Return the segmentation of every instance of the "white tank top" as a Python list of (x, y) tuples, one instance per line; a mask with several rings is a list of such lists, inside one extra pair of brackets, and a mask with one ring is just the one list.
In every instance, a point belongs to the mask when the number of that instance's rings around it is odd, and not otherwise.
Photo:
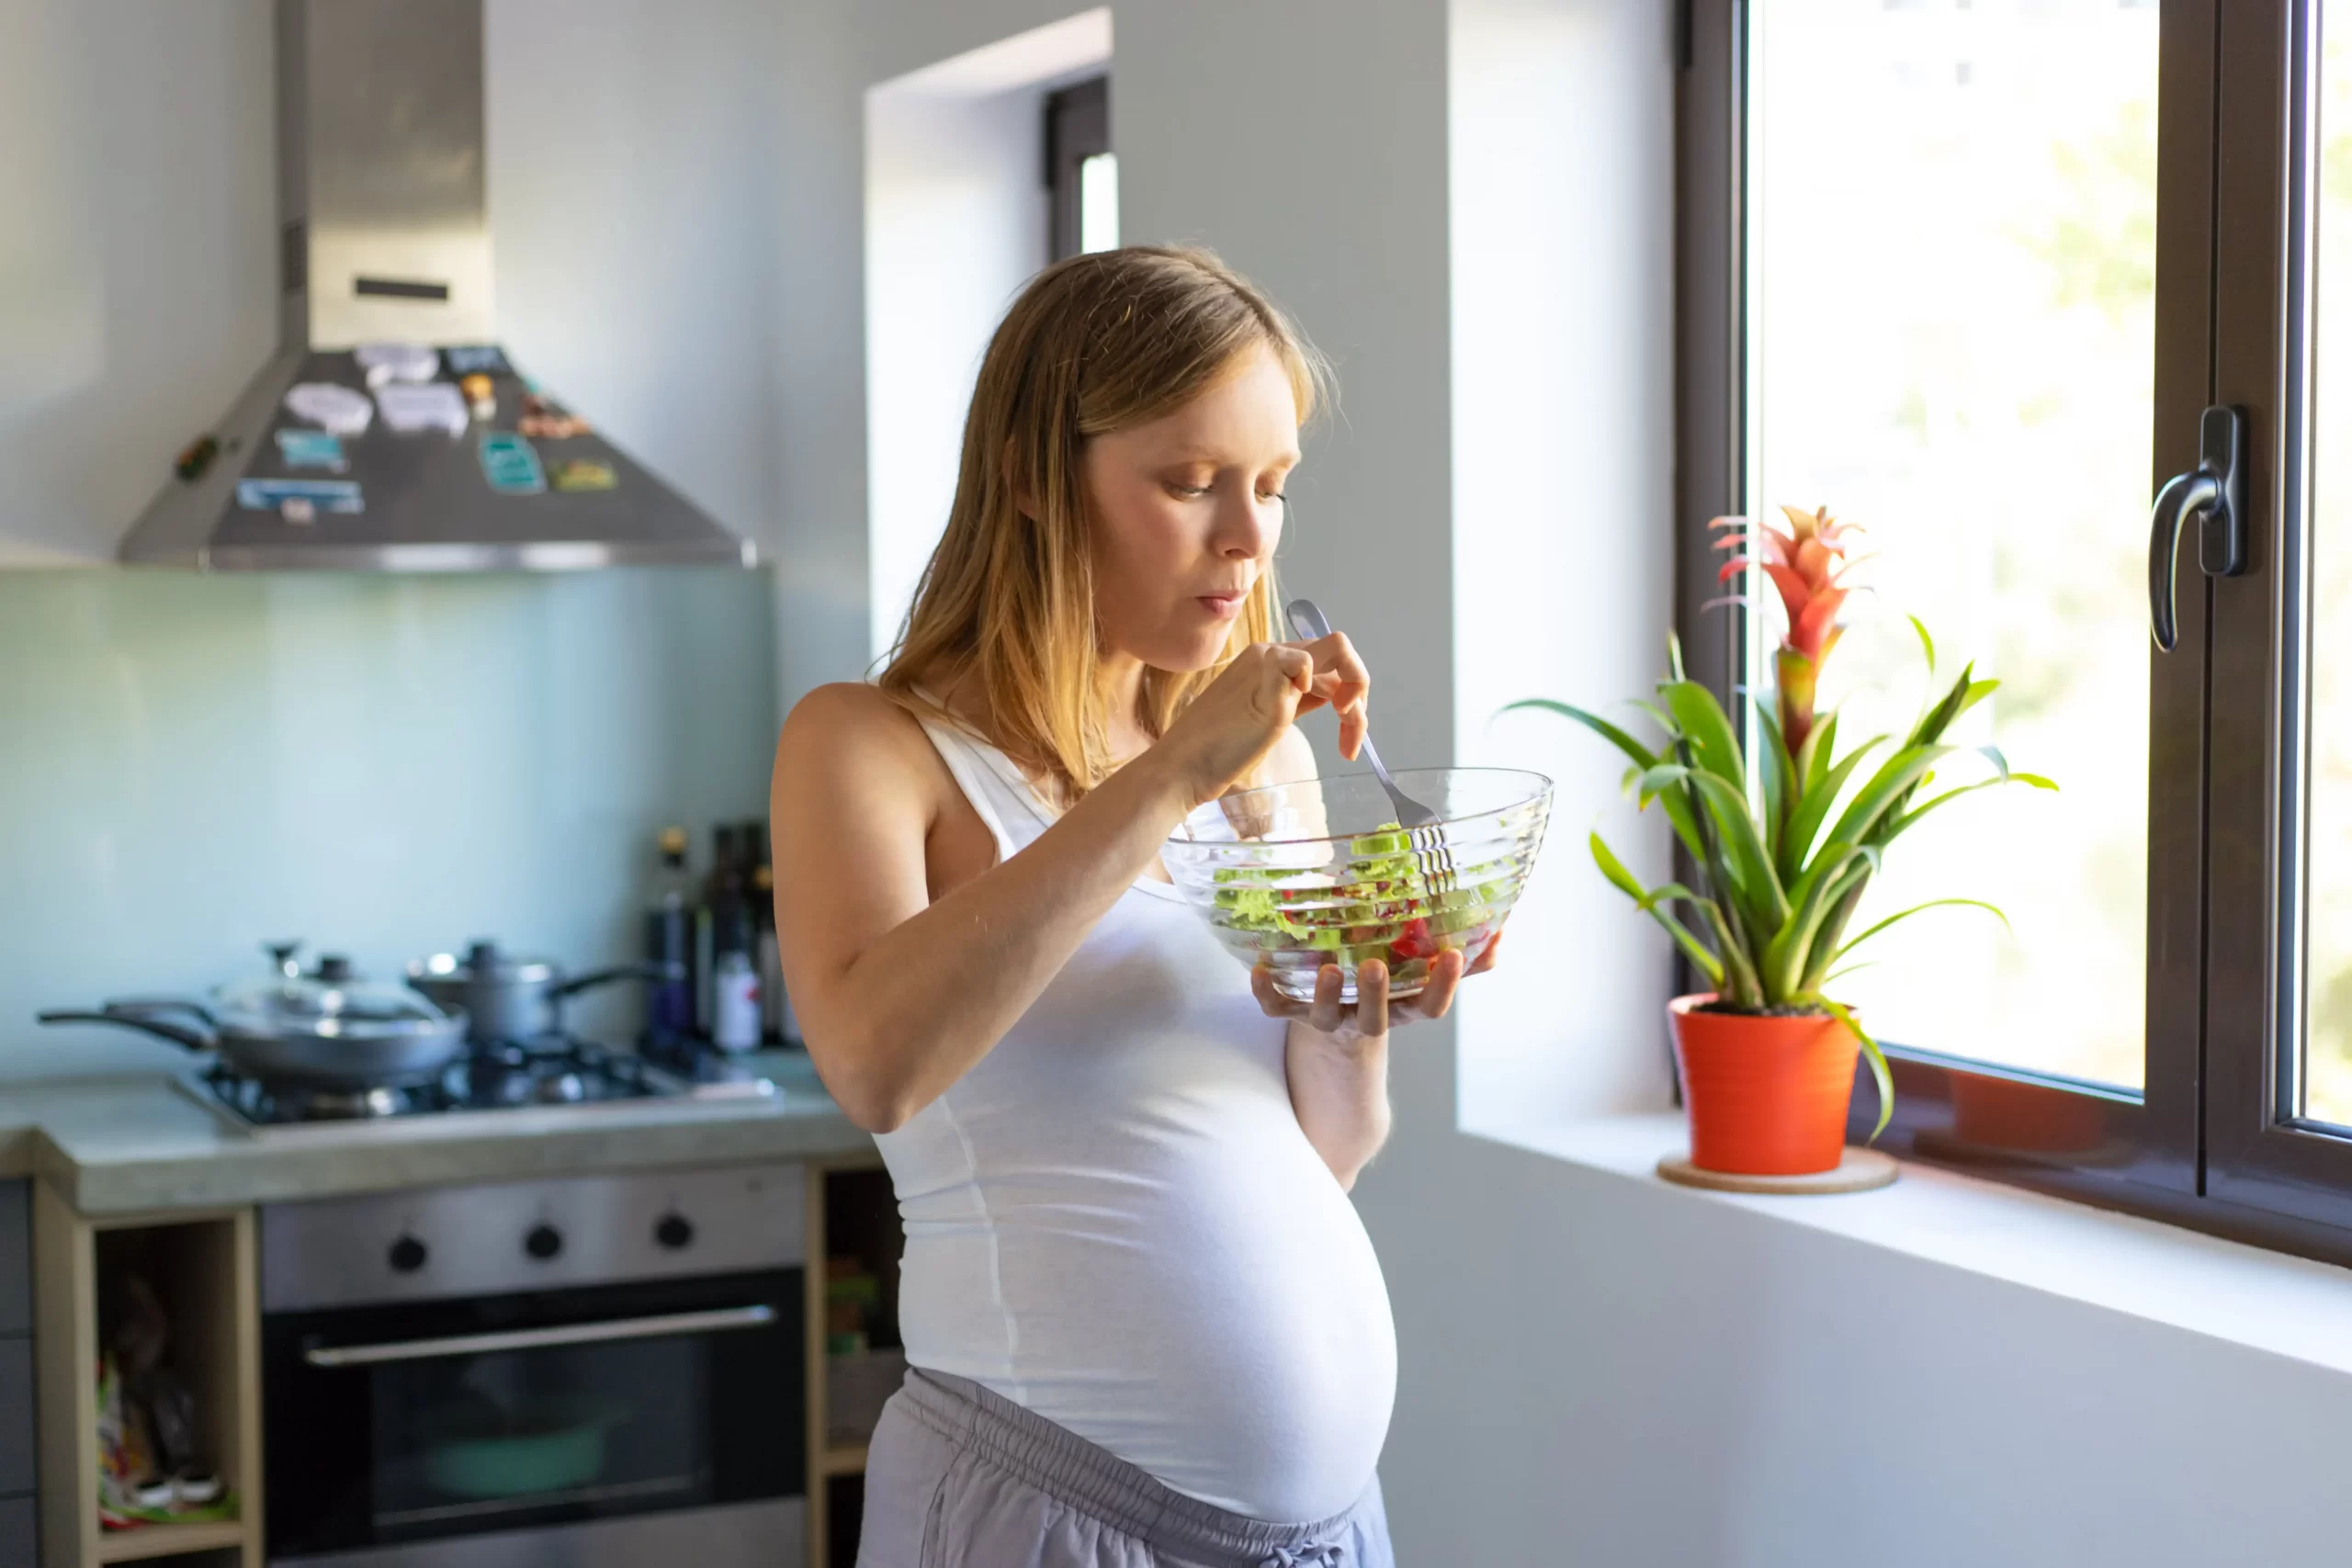
[[(1144, 876), (1105, 915), (1037, 999), (988, 1055), (938, 1099), (877, 1143), (892, 1177), (907, 1234), (899, 1314), (911, 1363), (977, 1381), (1193, 1496), (1242, 1515), (1283, 1522), (1321, 1519), (1352, 1505), (1371, 1481), (1391, 1415), (1396, 1378), (1394, 1327), (1379, 1263), (1351, 1202), (1304, 1135), (1287, 1095), (1283, 1024), (1262, 1015), (1238, 964), (1174, 887)], [(1002, 752), (929, 721), (923, 728), (1007, 859), (1047, 828), (1053, 813)]]

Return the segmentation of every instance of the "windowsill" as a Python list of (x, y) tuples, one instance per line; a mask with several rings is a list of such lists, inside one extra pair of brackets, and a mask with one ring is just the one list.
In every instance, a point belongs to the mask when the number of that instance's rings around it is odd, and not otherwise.
[(1794, 1225), (2292, 1359), (2313, 1367), (2352, 1375), (2352, 1271), (1905, 1161), (1900, 1180), (1876, 1191), (1832, 1196), (1777, 1197), (1717, 1192), (1668, 1184), (1654, 1174), (1658, 1158), (1688, 1148), (1681, 1115), (1668, 1111), (1463, 1129), (1477, 1136), (1645, 1185), (1678, 1201), (1722, 1205), (1753, 1213), (1762, 1222)]

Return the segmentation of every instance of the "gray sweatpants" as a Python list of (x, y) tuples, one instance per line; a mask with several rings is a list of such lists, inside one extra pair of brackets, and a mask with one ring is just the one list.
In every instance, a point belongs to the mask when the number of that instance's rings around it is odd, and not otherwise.
[(1356, 1504), (1334, 1518), (1308, 1524), (1272, 1523), (1237, 1515), (1182, 1495), (1066, 1429), (967, 1380), (915, 1369), (886, 1406), (869, 1448), (858, 1568), (1395, 1568), (1377, 1479)]

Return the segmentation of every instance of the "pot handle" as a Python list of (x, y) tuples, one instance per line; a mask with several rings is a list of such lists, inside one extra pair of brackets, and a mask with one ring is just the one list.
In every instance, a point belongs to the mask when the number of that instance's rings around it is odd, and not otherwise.
[(135, 997), (110, 999), (104, 1004), (101, 1010), (114, 1016), (144, 1017), (158, 1013), (186, 1013), (200, 1021), (205, 1028), (217, 1032), (218, 1021), (210, 1008), (202, 1001), (182, 997)]
[(209, 1053), (215, 1048), (215, 1040), (209, 1034), (184, 1024), (170, 1022), (144, 1011), (51, 1010), (37, 1013), (37, 1021), (44, 1025), (80, 1022), (107, 1025), (132, 1030), (163, 1038), (195, 1053)]
[(684, 978), (684, 965), (675, 963), (653, 961), (615, 966), (591, 971), (566, 980), (554, 987), (551, 995), (559, 998), (567, 998), (594, 987), (626, 980), (642, 980), (651, 982), (671, 981)]

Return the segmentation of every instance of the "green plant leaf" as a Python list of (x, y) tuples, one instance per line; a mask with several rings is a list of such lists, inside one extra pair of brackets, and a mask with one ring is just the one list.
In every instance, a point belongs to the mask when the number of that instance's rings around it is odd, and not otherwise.
[(1728, 718), (1712, 693), (1697, 682), (1681, 680), (1663, 683), (1661, 690), (1679, 732), (1692, 751), (1691, 762), (1707, 773), (1745, 788), (1746, 772), (1738, 741)]
[(1834, 711), (1819, 716), (1794, 760), (1796, 772), (1803, 782), (1803, 794), (1810, 795), (1818, 788), (1830, 769), (1834, 758), (1838, 715)]
[[(1721, 845), (1720, 874), (1711, 865), (1713, 879), (1728, 892), (1740, 919), (1759, 943), (1783, 925), (1788, 917), (1788, 900), (1759, 834), (1744, 791), (1737, 784), (1701, 770), (1682, 768), (1679, 781), (1702, 796)], [(1645, 789), (1656, 781), (1662, 786), (1671, 764), (1652, 770), (1645, 778)]]
[(1874, 1143), (1890, 1122), (1894, 1103), (1894, 1088), (1888, 1065), (1879, 1043), (1861, 1026), (1851, 1010), (1816, 992), (1806, 998), (1829, 1011), (1854, 1034), (1871, 1068), (1879, 1100), (1879, 1114), (1868, 1142)]
[(2041, 775), (2020, 773), (2005, 773), (1998, 776), (1946, 791), (1901, 814), (1889, 823), (1877, 837), (1876, 841), (1883, 844), (1892, 841), (1930, 812), (1961, 796), (1978, 791), (2015, 784), (2054, 792), (2059, 786)]
[(1848, 778), (1871, 750), (1886, 740), (1884, 736), (1872, 736), (1830, 768), (1817, 782), (1808, 783), (1792, 820), (1783, 834), (1780, 866), (1785, 880), (1793, 880), (1803, 870), (1822, 824), (1836, 803)]
[(1796, 908), (1765, 950), (1758, 971), (1769, 998), (1788, 998), (1806, 989), (1803, 984), (1822, 923), (1841, 895), (1848, 876), (1859, 861), (1864, 876), (1879, 868), (1879, 850), (1870, 844), (1853, 844), (1815, 863), (1792, 894)]
[(1870, 938), (1907, 918), (1936, 908), (1962, 906), (1976, 908), (1990, 912), (2007, 927), (2010, 925), (2005, 913), (1992, 903), (1972, 898), (1953, 897), (1924, 901), (1884, 918), (1837, 948), (1831, 956), (1832, 963), (1840, 960)]
[(1762, 989), (1750, 958), (1734, 936), (1722, 908), (1713, 901), (1702, 901), (1699, 906), (1714, 932), (1723, 962), (1718, 984), (1724, 999), (1735, 1006), (1759, 1009), (1765, 1005)]
[(1870, 868), (1866, 865), (1854, 868), (1834, 887), (1830, 909), (1815, 934), (1800, 988), (1808, 991), (1819, 990), (1826, 982), (1820, 976), (1831, 966), (1842, 935), (1853, 917), (1869, 885)]
[(1781, 840), (1790, 816), (1801, 794), (1796, 769), (1776, 716), (1758, 706), (1758, 716), (1763, 734), (1764, 768), (1762, 781), (1765, 802), (1764, 819), (1766, 847), (1777, 868), (1781, 864)]
[(1839, 846), (1861, 841), (1907, 791), (1931, 770), (1936, 761), (1954, 749), (1944, 745), (1916, 745), (1900, 751), (1887, 761), (1856, 795), (1832, 829), (1823, 847), (1824, 854)]
[(1622, 728), (1589, 711), (1550, 699), (1529, 698), (1509, 704), (1498, 712), (1503, 713), (1523, 710), (1538, 710), (1553, 713), (1581, 724), (1615, 746), (1637, 765), (1645, 769), (1656, 764), (1659, 756)]
[(1922, 646), (1925, 654), (1928, 673), (1932, 677), (1937, 661), (1935, 646), (1932, 637), (1925, 625), (1917, 615), (1914, 615), (1907, 617)]
[(1724, 970), (1720, 962), (1683, 922), (1661, 906), (1664, 899), (1678, 897), (1696, 904), (1704, 903), (1679, 884), (1667, 884), (1657, 889), (1645, 889), (1606, 844), (1597, 831), (1589, 835), (1589, 846), (1594, 859), (1607, 881), (1634, 899), (1638, 908), (1657, 920), (1700, 972), (1720, 988)]
[(1908, 739), (1906, 747), (1914, 747), (1936, 743), (1940, 739), (1944, 732), (1971, 702), (1968, 693), (1979, 683), (1973, 682), (1972, 665), (1964, 669), (1951, 689), (1923, 715)]

